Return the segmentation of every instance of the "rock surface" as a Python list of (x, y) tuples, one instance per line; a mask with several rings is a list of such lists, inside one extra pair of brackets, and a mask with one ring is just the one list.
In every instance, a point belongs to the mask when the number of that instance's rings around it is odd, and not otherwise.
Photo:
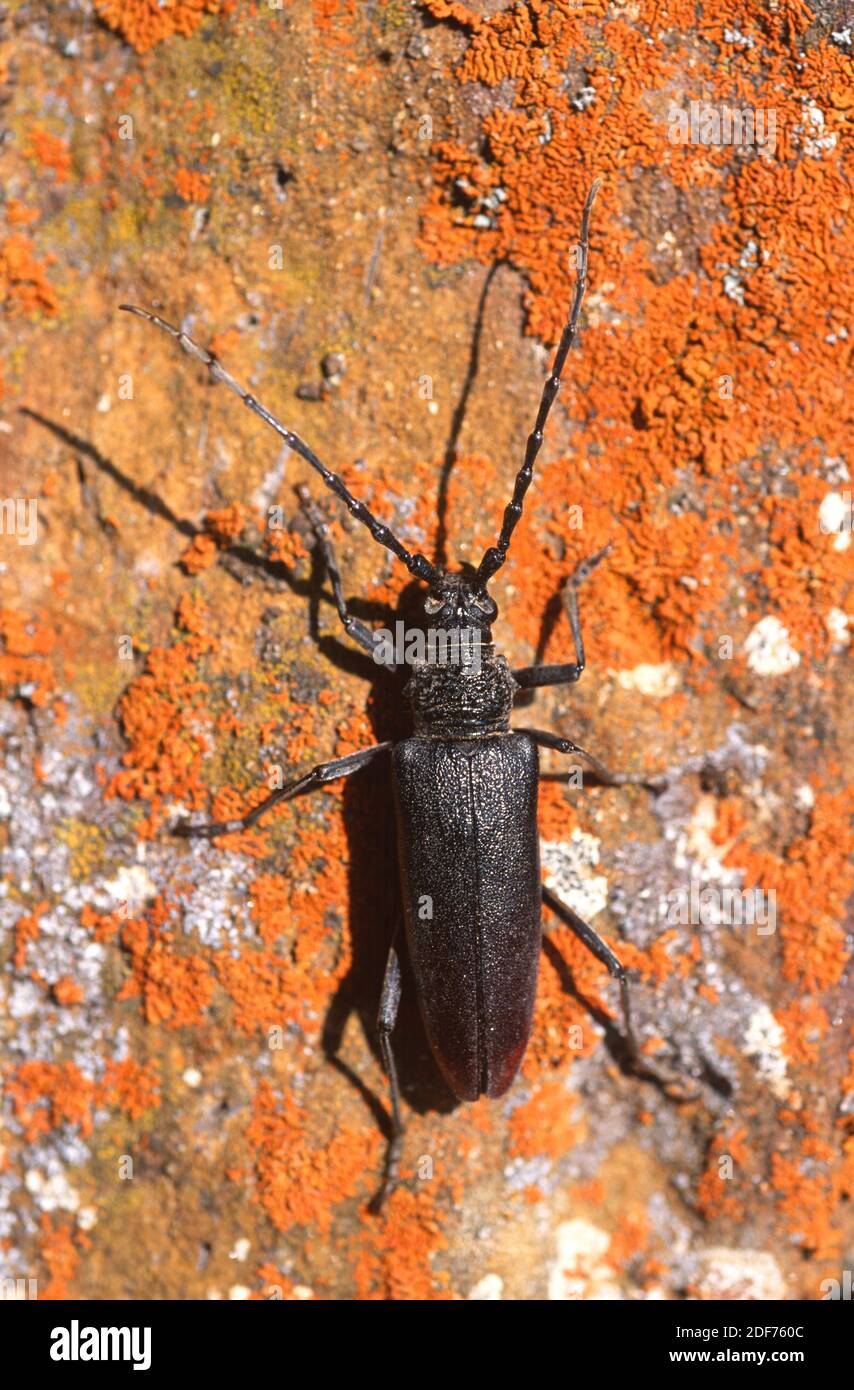
[[(850, 191), (841, 167), (851, 101), (851, 48), (833, 4), (607, 4), (290, 3), (281, 8), (104, 1), (69, 9), (14, 1), (0, 22), (0, 379), (0, 872), (0, 1030), (4, 1091), (0, 1159), (0, 1279), (37, 1281), (38, 1297), (367, 1299), (814, 1298), (852, 1262), (852, 1049), (849, 977), (851, 490), (843, 453), (850, 440)], [(556, 889), (585, 904), (635, 977), (636, 1027), (647, 1051), (698, 1083), (698, 1099), (678, 1105), (624, 1069), (616, 991), (604, 970), (550, 914), (533, 1039), (518, 1079), (504, 1100), (455, 1106), (432, 1064), (408, 984), (397, 1037), (408, 1125), (401, 1186), (378, 1218), (367, 1209), (382, 1172), (386, 1086), (372, 1034), (386, 948), (400, 911), (386, 766), (287, 804), (253, 830), (212, 843), (177, 841), (168, 828), (182, 814), (229, 819), (311, 764), (406, 732), (395, 688), (343, 636), (295, 489), (306, 482), (328, 518), (355, 615), (379, 627), (391, 620), (407, 578), (260, 419), (121, 302), (151, 306), (190, 333), (315, 449), (412, 548), (472, 562), (495, 537), (571, 292), (580, 208), (599, 176), (584, 317), (509, 560), (495, 583), (501, 645), (513, 665), (572, 656), (559, 589), (581, 558), (612, 544), (580, 596), (588, 668), (578, 686), (539, 691), (516, 718), (572, 737), (618, 769), (666, 776), (657, 792), (569, 777), (559, 754), (545, 757), (540, 827)]]

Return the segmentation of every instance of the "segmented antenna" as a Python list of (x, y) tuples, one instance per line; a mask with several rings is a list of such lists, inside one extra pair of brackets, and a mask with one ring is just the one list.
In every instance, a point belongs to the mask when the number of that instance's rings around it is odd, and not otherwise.
[(402, 561), (413, 576), (429, 583), (439, 579), (439, 573), (423, 554), (411, 554), (387, 526), (378, 521), (366, 505), (351, 493), (341, 477), (327, 469), (311, 448), (297, 435), (286, 427), (251, 394), (240, 385), (210, 352), (196, 344), (186, 333), (170, 324), (157, 315), (137, 306), (121, 304), (120, 309), (145, 319), (172, 336), (184, 350), (207, 368), (213, 381), (223, 383), (239, 397), (243, 403), (281, 436), (289, 446), (305, 460), (320, 475), (327, 487), (341, 499), (355, 518), (368, 528), (374, 540), (389, 550)]

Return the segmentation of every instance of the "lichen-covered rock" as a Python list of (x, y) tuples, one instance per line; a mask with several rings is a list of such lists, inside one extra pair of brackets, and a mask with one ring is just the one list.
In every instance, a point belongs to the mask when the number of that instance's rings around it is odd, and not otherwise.
[[(197, 0), (169, 6), (104, 0), (93, 26), (73, 7), (26, 5), (0, 20), (0, 301), (0, 1062), (0, 1281), (23, 1297), (274, 1299), (821, 1299), (854, 1247), (850, 955), (852, 729), (846, 683), (850, 653), (850, 190), (843, 163), (850, 137), (851, 46), (829, 5), (710, 2), (598, 7), (557, 0), (482, 6), (297, 0), (281, 9)], [(455, 1107), (432, 1063), (407, 980), (396, 1041), (408, 1124), (401, 1185), (379, 1217), (368, 1210), (383, 1169), (386, 1084), (373, 1032), (386, 949), (401, 915), (387, 768), (297, 798), (245, 833), (191, 845), (169, 833), (184, 816), (231, 820), (296, 771), (406, 731), (405, 711), (385, 675), (343, 635), (294, 486), (307, 481), (328, 518), (355, 615), (379, 626), (407, 612), (406, 576), (326, 492), (303, 460), (163, 335), (117, 309), (130, 300), (178, 322), (323, 457), (411, 549), (472, 562), (495, 540), (574, 282), (579, 211), (598, 176), (585, 313), (496, 597), (496, 635), (512, 666), (571, 659), (572, 641), (558, 593), (581, 558), (611, 546), (580, 594), (587, 669), (578, 685), (539, 690), (516, 721), (558, 731), (650, 786), (606, 787), (544, 755), (539, 814), (544, 868), (559, 895), (590, 916), (633, 974), (635, 1026), (646, 1053), (697, 1083), (697, 1098), (676, 1104), (624, 1069), (616, 988), (602, 965), (549, 913), (533, 1036), (517, 1082), (502, 1100)]]

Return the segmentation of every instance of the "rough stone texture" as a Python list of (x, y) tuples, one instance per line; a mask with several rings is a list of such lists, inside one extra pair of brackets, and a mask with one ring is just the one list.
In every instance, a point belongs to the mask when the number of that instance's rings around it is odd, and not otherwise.
[[(844, 459), (852, 271), (843, 236), (851, 195), (839, 169), (852, 102), (850, 34), (836, 5), (523, 3), (512, 7), (296, 0), (280, 8), (110, 0), (64, 8), (14, 1), (0, 26), (0, 379), (0, 683), (0, 926), (3, 1076), (0, 1278), (37, 1281), (40, 1298), (813, 1298), (854, 1259), (850, 1219), (852, 1079), (846, 903), (850, 896), (850, 486)], [(581, 596), (588, 669), (577, 688), (540, 691), (517, 720), (567, 733), (618, 768), (668, 774), (662, 792), (575, 785), (557, 755), (545, 759), (541, 828), (550, 883), (592, 918), (636, 973), (636, 1023), (648, 1049), (698, 1083), (698, 1099), (679, 1106), (624, 1070), (612, 983), (551, 916), (533, 1042), (506, 1100), (455, 1106), (435, 1072), (410, 998), (397, 1029), (408, 1123), (402, 1185), (379, 1218), (367, 1211), (382, 1168), (385, 1086), (372, 1034), (385, 950), (398, 910), (387, 776), (382, 766), (291, 805), (243, 836), (189, 846), (166, 833), (182, 809), (228, 817), (260, 797), (271, 767), (292, 771), (406, 730), (390, 686), (342, 637), (294, 490), (306, 481), (327, 512), (357, 616), (380, 624), (407, 578), (264, 426), (156, 330), (117, 311), (121, 301), (161, 307), (316, 448), (411, 546), (433, 553), (447, 497), (448, 554), (475, 560), (496, 533), (573, 281), (568, 255), (587, 187), (599, 175), (586, 314), (509, 562), (495, 584), (502, 647), (516, 665), (571, 653), (559, 586), (583, 555), (612, 544)], [(670, 139), (691, 102), (776, 112), (774, 145)]]

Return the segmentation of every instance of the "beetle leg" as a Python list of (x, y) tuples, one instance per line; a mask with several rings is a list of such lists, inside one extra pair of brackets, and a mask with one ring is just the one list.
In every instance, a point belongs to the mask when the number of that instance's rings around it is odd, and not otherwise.
[(565, 922), (596, 958), (604, 964), (612, 977), (619, 982), (624, 1032), (630, 1065), (635, 1072), (656, 1082), (670, 1098), (677, 1100), (691, 1100), (697, 1095), (696, 1088), (675, 1073), (658, 1066), (642, 1053), (633, 1027), (629, 987), (625, 968), (612, 950), (593, 928), (544, 885), (542, 891), (544, 900)]
[(243, 816), (217, 823), (196, 825), (182, 820), (171, 827), (171, 833), (187, 838), (213, 838), (247, 829), (276, 804), (339, 778), (348, 776), (364, 767), (378, 754), (391, 748), (391, 741), (387, 741), (328, 762), (316, 765), (311, 771), (279, 788)]
[(660, 791), (665, 783), (665, 779), (630, 773), (615, 773), (606, 768), (596, 757), (572, 741), (547, 731), (528, 728), (516, 728), (515, 732), (525, 733), (541, 746), (566, 754), (578, 754), (590, 763), (598, 778), (607, 785), (615, 786), (630, 785), (641, 785), (652, 791)]
[(297, 490), (304, 511), (312, 528), (329, 577), (338, 614), (347, 633), (365, 650), (373, 656), (375, 652), (374, 632), (365, 624), (350, 614), (344, 597), (341, 577), (334, 548), (329, 536), (329, 527), (322, 513), (305, 485), (298, 485)]
[(404, 1129), (401, 1114), (399, 1081), (391, 1041), (391, 1035), (396, 1023), (401, 995), (401, 972), (394, 939), (389, 950), (377, 1017), (377, 1029), (380, 1049), (389, 1084), (391, 1107), (391, 1134), (386, 1159), (385, 1175), (381, 1186), (370, 1205), (372, 1212), (379, 1212), (387, 1197), (394, 1191), (398, 1181), (401, 1150)]
[(511, 673), (518, 686), (529, 689), (577, 682), (585, 668), (585, 661), (578, 606), (578, 589), (591, 572), (608, 553), (611, 547), (609, 542), (604, 548), (582, 561), (565, 584), (562, 596), (572, 635), (576, 658), (575, 662), (520, 668)]

